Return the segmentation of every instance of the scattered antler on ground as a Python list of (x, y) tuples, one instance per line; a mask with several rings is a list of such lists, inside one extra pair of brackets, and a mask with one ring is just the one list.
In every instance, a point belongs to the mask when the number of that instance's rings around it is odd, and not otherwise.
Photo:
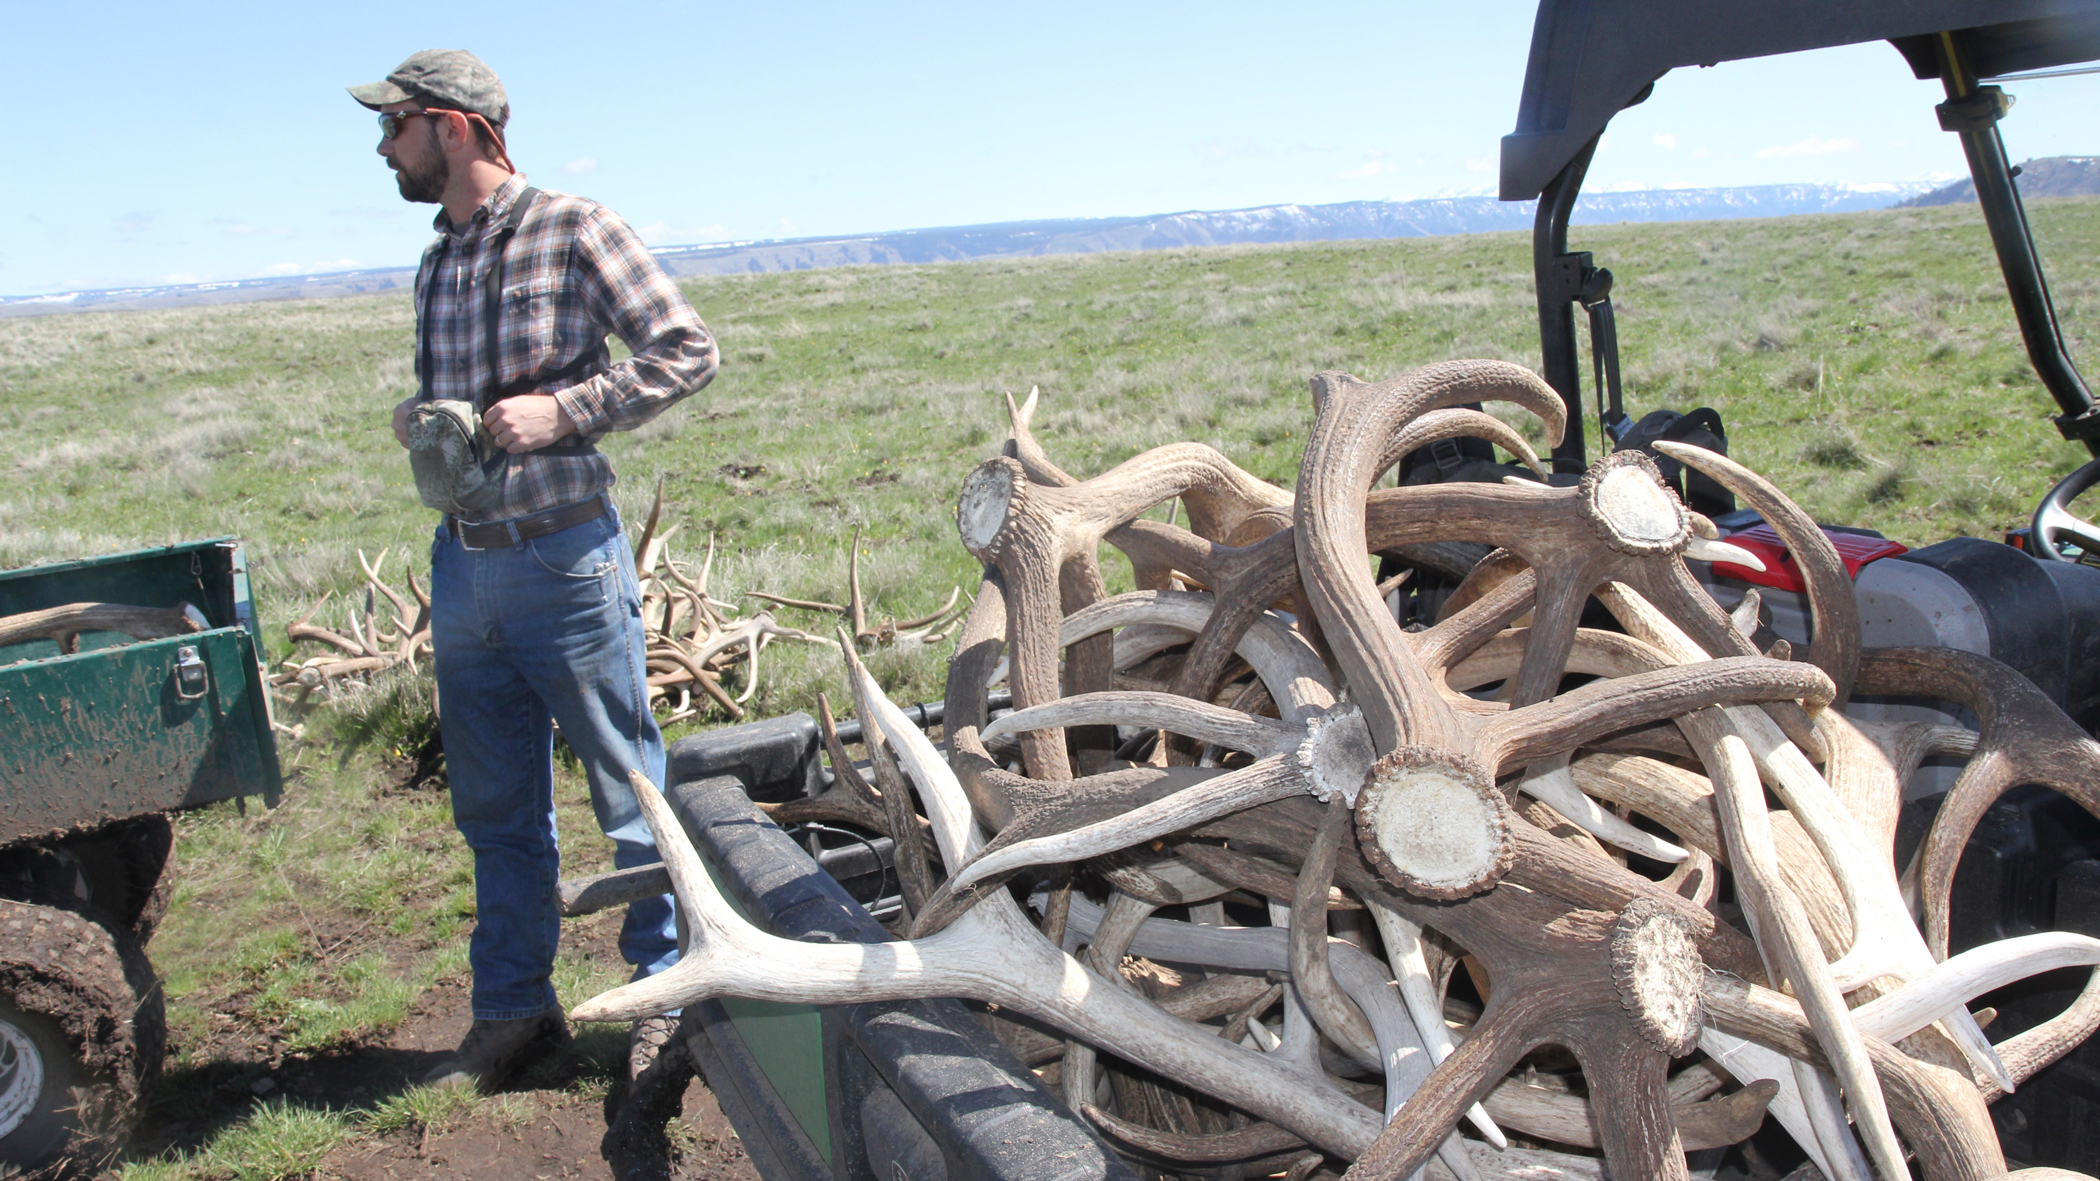
[[(1039, 400), (1009, 406), (1012, 441), (966, 479), (956, 516), (965, 547), (988, 565), (950, 664), (942, 753), (883, 696), (855, 653), (896, 633), (932, 643), (960, 596), (926, 619), (870, 628), (853, 555), (845, 605), (754, 593), (779, 608), (834, 613), (875, 783), (860, 778), (823, 707), (832, 788), (771, 810), (894, 837), (907, 941), (850, 949), (769, 939), (726, 907), (651, 784), (637, 783), (696, 940), (678, 968), (587, 1001), (577, 1019), (625, 1019), (723, 995), (828, 1004), (944, 994), (995, 1003), (994, 1027), (1082, 1113), (1159, 1175), (1397, 1178), (1689, 1178), (1685, 1151), (1740, 1142), (1772, 1115), (1828, 1181), (1982, 1181), (2007, 1176), (1987, 1106), (2100, 1027), (2100, 976), (2062, 1016), (1993, 1046), (1967, 1007), (1982, 993), (2051, 969), (2100, 966), (2100, 941), (2064, 932), (2006, 940), (1946, 958), (1948, 889), (1961, 846), (1984, 808), (2010, 785), (2039, 780), (2096, 810), (2100, 749), (2018, 674), (1970, 653), (1861, 650), (1858, 603), (1830, 542), (1775, 486), (1724, 456), (1671, 444), (1667, 453), (1741, 495), (1784, 537), (1808, 582), (1812, 641), (1757, 649), (1757, 600), (1724, 614), (1701, 590), (1687, 562), (1755, 562), (1679, 502), (1644, 455), (1609, 455), (1579, 484), (1376, 486), (1404, 454), (1444, 437), (1484, 437), (1536, 468), (1522, 433), (1473, 404), (1510, 401), (1559, 433), (1560, 399), (1527, 370), (1501, 362), (1447, 362), (1374, 385), (1323, 373), (1294, 492), (1260, 482), (1206, 446), (1173, 443), (1084, 480), (1055, 465), (1030, 430)], [(1893, 848), (1905, 782), (1928, 754), (1975, 758), (1928, 837), (1918, 873), (1925, 929), (1908, 912)], [(714, 649), (762, 647), (770, 617), (734, 622), (666, 557), (654, 626)], [(1983, 731), (1852, 722), (1839, 711), (1856, 683), (1873, 692), (1944, 696), (1979, 715)], [(1403, 631), (1385, 599), (1414, 572), (1464, 578), (1433, 627)], [(1130, 557), (1139, 590), (1110, 598), (1099, 575), (1103, 542)], [(1140, 516), (1163, 502), (1188, 509), (1189, 529)], [(988, 690), (1005, 679), (1017, 708), (994, 717)], [(1378, 582), (1373, 555), (1403, 563)]]
[[(642, 591), (650, 698), (662, 724), (698, 718), (716, 709), (732, 720), (741, 719), (759, 684), (761, 652), (775, 640), (823, 642), (820, 635), (782, 624), (766, 609), (746, 617), (737, 605), (714, 598), (708, 588), (717, 547), (711, 535), (699, 566), (674, 558), (670, 543), (680, 526), (661, 527), (663, 488), (659, 482), (655, 502), (635, 542), (637, 578)], [(344, 612), (341, 630), (314, 621), (334, 596), (332, 592), (286, 630), (294, 643), (321, 649), (283, 661), (269, 683), (296, 705), (318, 692), (325, 697), (345, 678), (361, 681), (398, 666), (412, 669), (431, 657), (429, 594), (411, 569), (406, 574), (407, 598), (383, 578), (387, 549), (373, 560), (357, 554), (366, 583), (362, 602)], [(933, 613), (902, 620), (885, 616), (871, 623), (861, 585), (858, 529), (849, 555), (848, 604), (842, 605), (751, 590), (743, 596), (784, 608), (832, 613), (849, 621), (856, 642), (865, 647), (939, 644), (951, 636), (968, 606), (957, 587)], [(24, 634), (70, 635), (80, 630), (144, 628), (156, 635), (172, 634), (162, 613), (87, 604), (0, 621)], [(723, 682), (736, 669), (743, 687), (734, 697)], [(92, 619), (78, 609), (95, 607)]]
[[(314, 616), (334, 597), (331, 591), (286, 630), (294, 644), (315, 643), (331, 650), (301, 659), (285, 659), (270, 680), (272, 686), (294, 691), (293, 702), (302, 705), (316, 690), (328, 695), (339, 678), (369, 679), (371, 674), (404, 665), (411, 669), (430, 654), (430, 597), (410, 569), (405, 572), (407, 589), (417, 605), (413, 608), (381, 575), (389, 550), (383, 549), (369, 562), (361, 549), (356, 554), (367, 585), (361, 607), (346, 611), (343, 633), (313, 622)], [(382, 599), (390, 606), (392, 618), (382, 625), (375, 608)]]

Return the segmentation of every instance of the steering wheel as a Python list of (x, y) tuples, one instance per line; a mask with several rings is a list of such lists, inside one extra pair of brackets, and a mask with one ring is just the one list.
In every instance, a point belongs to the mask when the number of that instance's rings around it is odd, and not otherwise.
[(2056, 548), (2060, 542), (2070, 542), (2089, 554), (2100, 554), (2100, 528), (2069, 511), (2067, 505), (2100, 482), (2100, 458), (2086, 463), (2055, 485), (2039, 504), (2032, 519), (2029, 551), (2034, 557), (2045, 560), (2070, 561)]

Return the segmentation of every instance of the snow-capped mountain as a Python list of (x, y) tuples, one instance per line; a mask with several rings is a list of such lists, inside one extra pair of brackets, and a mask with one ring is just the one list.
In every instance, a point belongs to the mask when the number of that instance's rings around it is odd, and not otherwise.
[[(1419, 237), (1530, 229), (1535, 203), (1504, 203), (1491, 196), (1463, 196), (1400, 201), (1364, 201), (1319, 205), (1278, 205), (1226, 211), (1193, 211), (1140, 217), (1027, 221), (880, 233), (658, 248), (654, 251), (672, 275), (758, 273), (852, 265), (941, 262), (985, 258), (1284, 242)], [(1796, 184), (1726, 188), (1639, 190), (1585, 194), (1575, 207), (1574, 224), (1751, 218), (1882, 209), (1927, 191), (1926, 183), (1849, 186)], [(0, 298), (0, 316), (271, 300), (404, 290), (414, 282), (411, 267), (158, 287), (141, 287)]]

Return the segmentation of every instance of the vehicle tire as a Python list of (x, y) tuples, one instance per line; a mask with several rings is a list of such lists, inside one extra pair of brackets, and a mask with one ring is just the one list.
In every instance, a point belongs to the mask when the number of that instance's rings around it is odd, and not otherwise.
[(121, 851), (125, 874), (125, 890), (118, 920), (128, 924), (141, 947), (148, 943), (169, 906), (174, 883), (175, 845), (172, 818), (164, 813), (133, 818), (121, 823), (115, 846)]
[(114, 821), (88, 832), (0, 849), (0, 896), (31, 903), (50, 903), (86, 914), (113, 927), (126, 928), (142, 945), (148, 941), (167, 907), (172, 885), (168, 872), (174, 856), (172, 819), (166, 814), (154, 813)]
[(91, 1172), (108, 1162), (136, 1122), (159, 1071), (165, 1044), (163, 997), (144, 953), (129, 933), (107, 927), (73, 911), (0, 899), (0, 1175), (14, 1169), (27, 1176), (54, 1177)]

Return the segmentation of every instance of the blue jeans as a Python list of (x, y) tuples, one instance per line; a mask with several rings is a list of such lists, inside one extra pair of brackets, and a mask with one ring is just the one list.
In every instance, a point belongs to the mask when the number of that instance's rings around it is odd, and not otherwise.
[[(501, 1021), (540, 1014), (558, 1005), (550, 976), (561, 927), (556, 890), (560, 874), (552, 790), (552, 720), (585, 769), (598, 826), (615, 842), (615, 867), (627, 868), (660, 860), (626, 775), (637, 768), (661, 786), (666, 762), (661, 734), (648, 709), (644, 631), (632, 553), (613, 510), (591, 522), (507, 548), (470, 550), (441, 525), (432, 548), (432, 636), (439, 693), (440, 722), (455, 823), (474, 854), (478, 919), (470, 943), (474, 1017)], [(637, 978), (665, 969), (678, 959), (672, 898), (667, 895), (630, 905), (619, 943)]]

